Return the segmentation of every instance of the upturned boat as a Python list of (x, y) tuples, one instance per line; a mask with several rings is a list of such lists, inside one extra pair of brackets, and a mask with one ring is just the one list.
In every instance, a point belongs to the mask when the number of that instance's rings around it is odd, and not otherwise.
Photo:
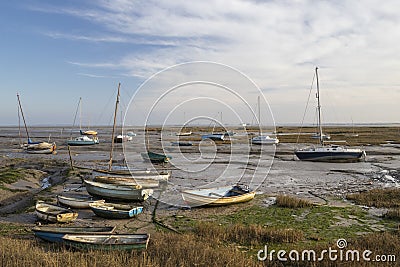
[(130, 205), (119, 204), (113, 203), (92, 203), (91, 202), (90, 207), (95, 214), (100, 217), (111, 219), (128, 219), (133, 217), (143, 212), (143, 207), (140, 206), (134, 207)]
[(77, 219), (78, 215), (78, 213), (66, 208), (59, 206), (43, 202), (44, 201), (39, 201), (36, 203), (35, 210), (36, 214), (39, 219), (44, 221), (56, 223), (66, 223), (71, 222)]
[(129, 251), (134, 250), (141, 250), (146, 249), (149, 241), (150, 235), (148, 234), (114, 234), (92, 235), (66, 234), (68, 235), (63, 236), (63, 242), (68, 246), (72, 247), (76, 249), (89, 250), (125, 250)]
[(51, 242), (63, 242), (62, 237), (67, 234), (82, 234), (86, 235), (111, 234), (115, 230), (115, 226), (113, 227), (89, 227), (85, 226), (81, 227), (64, 227), (44, 226), (37, 226), (31, 229), (36, 236), (46, 241)]
[(202, 206), (220, 206), (233, 204), (250, 201), (250, 200), (254, 199), (256, 192), (248, 189), (247, 187), (239, 185), (233, 185), (235, 186), (230, 186), (210, 188), (205, 188), (190, 190), (186, 190), (182, 192), (182, 196), (184, 201), (191, 207)]

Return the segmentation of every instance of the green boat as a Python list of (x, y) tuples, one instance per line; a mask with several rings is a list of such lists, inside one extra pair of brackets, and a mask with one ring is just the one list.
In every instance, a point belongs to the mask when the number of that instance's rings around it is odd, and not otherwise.
[(167, 163), (172, 157), (168, 155), (153, 152), (147, 151), (149, 152), (145, 152), (141, 153), (142, 158), (146, 161), (150, 161), (154, 163)]
[(128, 251), (135, 250), (142, 250), (146, 249), (149, 241), (150, 235), (148, 234), (111, 234), (89, 235), (71, 234), (67, 234), (63, 236), (63, 242), (68, 246), (76, 249), (83, 250), (108, 250), (106, 251), (115, 250), (124, 250)]

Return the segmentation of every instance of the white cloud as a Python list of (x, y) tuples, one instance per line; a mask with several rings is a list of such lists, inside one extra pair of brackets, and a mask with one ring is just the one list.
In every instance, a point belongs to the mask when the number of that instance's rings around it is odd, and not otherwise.
[[(295, 100), (308, 88), (316, 65), (320, 66), (323, 89), (339, 88), (340, 93), (352, 91), (347, 101), (343, 101), (348, 105), (349, 112), (358, 113), (361, 107), (351, 110), (352, 98), (361, 97), (363, 104), (373, 103), (378, 107), (386, 107), (396, 113), (392, 118), (400, 117), (399, 111), (394, 108), (395, 103), (387, 100), (398, 98), (399, 83), (397, 78), (400, 67), (400, 18), (396, 13), (400, 6), (398, 1), (348, 1), (248, 1), (240, 0), (226, 1), (222, 0), (208, 1), (155, 1), (103, 0), (97, 5), (83, 9), (77, 8), (36, 9), (40, 11), (53, 12), (78, 17), (100, 26), (104, 33), (80, 35), (64, 33), (49, 33), (53, 38), (64, 38), (79, 41), (122, 43), (129, 43), (148, 46), (129, 51), (115, 63), (105, 62), (74, 62), (74, 64), (90, 68), (120, 68), (124, 74), (146, 78), (157, 71), (177, 63), (195, 60), (204, 60), (215, 61), (234, 66), (253, 78), (261, 88), (275, 89), (274, 93), (266, 92), (282, 121), (293, 122), (292, 110), (288, 103), (292, 93), (296, 95)], [(358, 117), (360, 122), (370, 120), (368, 112), (364, 110)], [(379, 120), (386, 120), (388, 116), (382, 115)], [(384, 97), (374, 97), (383, 93)], [(340, 109), (347, 110), (343, 105)], [(378, 119), (374, 113), (373, 119)]]

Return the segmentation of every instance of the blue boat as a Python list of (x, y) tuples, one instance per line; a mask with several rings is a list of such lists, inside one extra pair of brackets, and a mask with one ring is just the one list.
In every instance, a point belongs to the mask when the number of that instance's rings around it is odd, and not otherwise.
[(61, 227), (43, 226), (31, 228), (35, 235), (43, 240), (50, 242), (63, 242), (63, 236), (67, 234), (83, 234), (87, 235), (102, 234), (111, 234), (115, 230), (115, 226), (113, 227)]
[(133, 207), (129, 205), (122, 204), (108, 203), (91, 203), (89, 206), (96, 215), (103, 218), (112, 219), (128, 219), (133, 217), (143, 212), (143, 207), (139, 206), (140, 207)]

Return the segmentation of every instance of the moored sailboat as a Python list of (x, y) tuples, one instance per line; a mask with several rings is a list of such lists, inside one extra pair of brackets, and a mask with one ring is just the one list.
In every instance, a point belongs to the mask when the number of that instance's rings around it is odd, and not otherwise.
[(335, 145), (329, 144), (325, 144), (321, 121), (321, 113), (320, 96), (319, 83), (318, 72), (318, 68), (316, 68), (315, 71), (317, 86), (317, 103), (318, 125), (319, 131), (318, 135), (319, 139), (319, 146), (315, 147), (311, 147), (299, 149), (295, 151), (295, 155), (301, 160), (306, 161), (336, 162), (351, 162), (358, 161), (365, 157), (366, 155), (365, 151), (357, 148), (348, 148), (344, 146)]

